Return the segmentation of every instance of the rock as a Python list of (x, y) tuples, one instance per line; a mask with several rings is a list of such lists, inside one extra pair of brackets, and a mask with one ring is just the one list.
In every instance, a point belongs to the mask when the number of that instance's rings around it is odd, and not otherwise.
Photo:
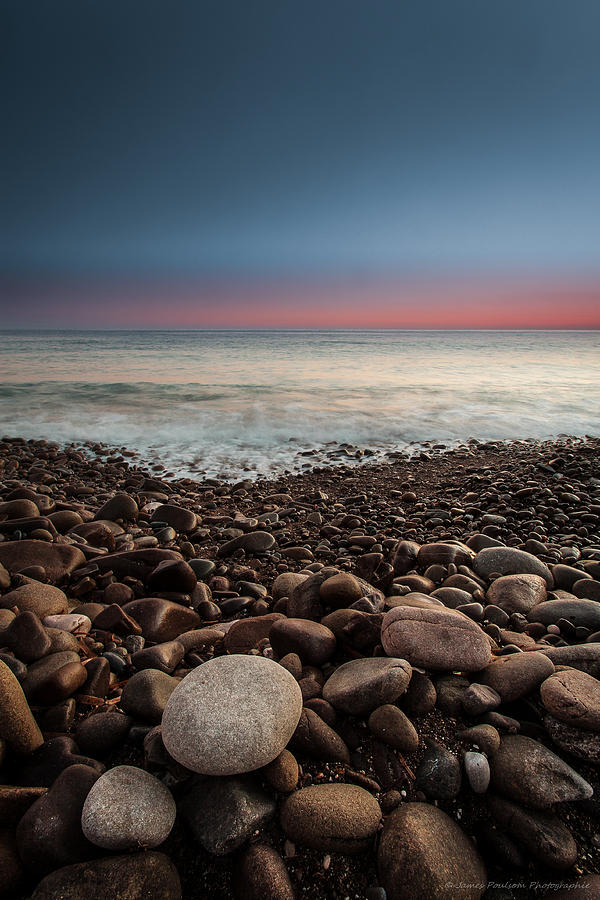
[(99, 773), (86, 765), (75, 764), (68, 767), (60, 773), (48, 791), (33, 803), (19, 822), (16, 833), (18, 849), (22, 859), (35, 868), (45, 872), (93, 857), (94, 849), (85, 837), (81, 828), (81, 816), (84, 802), (90, 790), (99, 777)]
[(538, 742), (522, 735), (509, 735), (502, 739), (500, 747), (491, 760), (492, 783), (497, 790), (510, 799), (535, 809), (547, 809), (555, 803), (574, 801), (591, 797), (593, 793), (592, 787), (576, 772), (554, 753)]
[(553, 743), (562, 750), (574, 756), (596, 765), (600, 764), (600, 734), (568, 725), (556, 719), (552, 716), (546, 715), (543, 720), (543, 724)]
[(531, 608), (545, 601), (547, 597), (547, 587), (545, 578), (538, 575), (508, 575), (497, 578), (487, 590), (486, 597), (489, 604), (494, 604), (508, 613), (521, 613), (526, 615)]
[(183, 645), (178, 642), (173, 640), (142, 649), (134, 653), (131, 658), (132, 665), (138, 670), (147, 669), (156, 669), (171, 674), (184, 657), (185, 651)]
[(173, 504), (165, 504), (157, 507), (152, 516), (152, 522), (164, 522), (171, 526), (178, 531), (186, 533), (193, 531), (197, 525), (197, 515), (190, 510)]
[(549, 659), (542, 654), (534, 653), (515, 653), (510, 655), (498, 657), (478, 675), (482, 683), (494, 689), (500, 697), (503, 703), (512, 702), (526, 696), (553, 673), (553, 665)]
[(136, 673), (128, 680), (123, 689), (121, 699), (121, 705), (125, 713), (135, 718), (139, 718), (152, 724), (160, 724), (168, 700), (181, 681), (157, 670), (147, 669)]
[(582, 578), (590, 578), (592, 577), (580, 569), (562, 564), (552, 566), (552, 572), (556, 588), (571, 591), (575, 583)]
[(4, 663), (0, 662), (0, 736), (16, 753), (25, 754), (31, 753), (43, 744), (43, 737), (34, 719), (20, 684), (9, 668)]
[(576, 627), (583, 626), (593, 631), (600, 629), (600, 604), (594, 600), (578, 599), (564, 599), (548, 600), (531, 608), (527, 615), (530, 622), (539, 622), (545, 625), (555, 624), (561, 619), (566, 619)]
[(218, 856), (223, 856), (236, 850), (257, 830), (261, 828), (275, 815), (276, 802), (259, 788), (252, 778), (228, 777), (226, 778), (211, 778), (192, 787), (187, 793), (181, 804), (181, 810), (189, 825), (195, 838), (208, 852)]
[(70, 613), (72, 614), (52, 615), (48, 615), (43, 618), (43, 623), (45, 626), (62, 630), (79, 635), (87, 634), (90, 630), (92, 624), (90, 619), (85, 615)]
[(76, 742), (82, 753), (101, 759), (120, 747), (125, 741), (133, 721), (131, 717), (120, 712), (112, 707), (102, 711), (95, 712), (78, 723), (75, 733)]
[(402, 576), (406, 574), (416, 567), (417, 561), (417, 557), (420, 547), (416, 542), (410, 541), (399, 541), (392, 550), (390, 559), (393, 567), (394, 576)]
[(419, 737), (413, 725), (404, 713), (394, 705), (384, 704), (373, 711), (369, 717), (368, 726), (371, 732), (384, 743), (405, 754), (409, 755), (415, 752), (419, 743)]
[[(56, 673), (67, 665), (81, 665), (78, 652), (67, 650), (66, 651), (54, 652), (33, 663), (29, 666), (27, 676), (23, 684), (23, 690), (28, 699), (33, 700), (40, 695), (48, 695), (52, 690)], [(80, 675), (73, 678), (73, 683), (80, 681)], [(60, 678), (57, 687), (62, 684), (64, 679)]]
[(235, 897), (240, 900), (294, 900), (295, 894), (284, 861), (274, 848), (264, 844), (253, 844), (244, 853), (236, 876)]
[(436, 681), (437, 700), (435, 705), (446, 715), (456, 718), (462, 715), (462, 697), (464, 693), (469, 687), (469, 681), (464, 676), (454, 675), (447, 675), (439, 677)]
[(378, 657), (352, 660), (337, 668), (325, 684), (322, 697), (335, 708), (354, 716), (364, 716), (377, 707), (395, 701), (408, 686), (411, 676), (411, 666), (403, 659)]
[(127, 576), (138, 578), (144, 583), (153, 569), (164, 560), (181, 560), (183, 556), (178, 552), (170, 549), (147, 548), (143, 549), (131, 550), (117, 552), (95, 557), (94, 561), (101, 573), (111, 571), (117, 578), (121, 579)]
[(46, 627), (46, 631), (51, 641), (51, 647), (48, 656), (60, 653), (68, 652), (79, 655), (79, 643), (77, 638), (70, 633), (62, 630)]
[(92, 768), (100, 774), (105, 770), (104, 765), (97, 760), (81, 755), (72, 737), (67, 735), (61, 735), (48, 739), (31, 755), (22, 759), (18, 774), (19, 784), (26, 786), (50, 787), (58, 776), (68, 767), (79, 764)]
[(309, 577), (307, 574), (300, 573), (284, 572), (277, 576), (274, 581), (272, 587), (272, 597), (276, 601), (283, 597), (289, 597), (295, 588)]
[(182, 560), (164, 560), (148, 575), (148, 591), (159, 593), (163, 591), (176, 592), (191, 594), (197, 585), (197, 577), (192, 567), (186, 562)]
[(500, 745), (500, 735), (496, 728), (487, 724), (481, 724), (463, 730), (456, 733), (456, 736), (459, 740), (467, 742), (481, 750), (489, 756), (493, 755), (498, 749)]
[(17, 607), (21, 613), (31, 612), (41, 619), (48, 615), (67, 613), (68, 606), (67, 598), (63, 591), (53, 586), (27, 579), (24, 583), (0, 598), (0, 608), (7, 609)]
[(577, 846), (568, 828), (552, 813), (526, 809), (504, 798), (494, 795), (488, 795), (487, 803), (494, 820), (528, 851), (541, 864), (555, 870), (568, 870), (575, 864), (578, 855)]
[(381, 635), (381, 639), (385, 652), (390, 656), (406, 659), (414, 666), (440, 671), (479, 671), (491, 662), (491, 650), (488, 638), (472, 620), (458, 612), (442, 608), (422, 609), (399, 606), (384, 614)]
[(320, 598), (326, 608), (336, 609), (339, 608), (348, 608), (356, 601), (361, 599), (365, 594), (360, 582), (356, 577), (348, 573), (341, 573), (333, 576), (324, 581), (320, 587)]
[(429, 746), (423, 758), (416, 771), (415, 787), (421, 790), (432, 800), (452, 800), (458, 795), (461, 785), (461, 773), (459, 761), (451, 752), (436, 742), (428, 740)]
[(224, 644), (226, 652), (232, 654), (244, 654), (256, 647), (261, 640), (268, 637), (274, 624), (280, 619), (285, 618), (279, 613), (269, 613), (263, 616), (251, 617), (234, 622), (225, 635)]
[(112, 604), (107, 606), (94, 617), (94, 628), (111, 632), (118, 635), (141, 635), (142, 630), (139, 624), (130, 616), (125, 611), (122, 607), (117, 604)]
[(553, 577), (547, 565), (531, 554), (513, 547), (491, 547), (479, 551), (473, 561), (473, 569), (478, 576), (488, 579), (490, 575), (497, 573), (501, 575), (528, 574), (537, 575), (543, 578), (549, 588), (553, 587)]
[(418, 717), (426, 715), (435, 707), (437, 698), (437, 692), (433, 683), (429, 677), (419, 672), (413, 670), (410, 682), (406, 691), (402, 698), (402, 703), (404, 711), (411, 717)]
[(174, 691), (166, 706), (162, 722), (165, 747), (174, 759), (193, 771), (211, 775), (241, 774), (261, 767), (272, 761), (286, 746), (298, 723), (302, 707), (302, 695), (297, 682), (287, 670), (268, 659), (256, 656), (232, 655), (212, 659), (193, 670)]
[(580, 598), (584, 598), (598, 602), (600, 601), (600, 581), (597, 580), (598, 574), (595, 579), (582, 578), (573, 585), (572, 591), (575, 596)]
[(541, 653), (552, 661), (555, 666), (568, 666), (579, 670), (591, 675), (596, 678), (600, 678), (600, 643), (593, 642), (572, 646), (550, 647), (544, 647), (543, 651), (535, 651)]
[(169, 858), (162, 853), (150, 851), (131, 855), (113, 856), (68, 866), (54, 871), (40, 882), (30, 900), (105, 900), (109, 896), (114, 900), (182, 900), (181, 886), (177, 870)]
[(262, 777), (272, 789), (280, 793), (289, 793), (295, 789), (298, 783), (299, 769), (296, 759), (292, 753), (285, 748), (274, 760), (262, 769), (260, 773)]
[(48, 581), (54, 584), (59, 584), (67, 578), (76, 569), (84, 565), (86, 560), (81, 550), (69, 544), (62, 544), (48, 543), (42, 540), (20, 540), (0, 543), (0, 563), (13, 575), (32, 566), (43, 566)]
[(346, 763), (350, 763), (350, 755), (347, 747), (342, 739), (317, 713), (310, 709), (303, 708), (300, 717), (297, 727), (290, 741), (290, 745), (296, 750), (315, 758)]
[(35, 801), (46, 793), (46, 788), (38, 787), (24, 787), (8, 785), (0, 785), (0, 819), (4, 825), (11, 826), (16, 826), (19, 821)]
[(330, 629), (319, 623), (307, 619), (281, 618), (275, 622), (269, 632), (269, 640), (274, 650), (279, 657), (284, 656), (289, 653), (297, 653), (305, 665), (321, 666), (333, 656), (336, 648), (336, 637)]
[(26, 611), (16, 616), (0, 633), (0, 646), (5, 646), (14, 652), (18, 659), (26, 663), (30, 663), (39, 659), (48, 653), (51, 647), (51, 641), (39, 618), (34, 612)]
[(600, 682), (591, 676), (575, 669), (564, 669), (551, 675), (541, 684), (540, 693), (542, 703), (546, 710), (556, 719), (576, 728), (596, 732), (600, 732)]
[(464, 757), (464, 766), (467, 777), (472, 790), (478, 794), (486, 793), (490, 780), (490, 767), (486, 756), (482, 753), (472, 751), (468, 751)]
[(351, 854), (362, 852), (370, 846), (378, 828), (381, 817), (381, 809), (374, 797), (360, 786), (346, 784), (324, 784), (301, 789), (291, 794), (284, 802), (281, 808), (281, 825), (286, 835), (291, 841), (323, 851)]
[(246, 533), (232, 539), (220, 547), (218, 553), (219, 557), (229, 556), (238, 549), (242, 549), (249, 555), (261, 555), (275, 546), (275, 538), (269, 532), (259, 531), (255, 531)]
[(13, 832), (10, 828), (0, 827), (0, 897), (13, 897), (17, 895), (23, 895), (25, 888), (26, 876), (25, 869), (19, 857)]
[(139, 513), (137, 502), (129, 495), (122, 492), (118, 492), (110, 499), (103, 504), (95, 515), (95, 520), (107, 520), (116, 521), (120, 520), (129, 521), (136, 521)]
[(402, 803), (385, 821), (378, 849), (377, 862), (380, 881), (386, 892), (387, 900), (412, 900), (416, 898), (451, 898), (455, 900), (479, 900), (486, 890), (487, 876), (483, 863), (474, 845), (457, 824), (443, 811), (426, 803)]
[(483, 684), (472, 683), (461, 695), (461, 701), (462, 707), (466, 715), (470, 717), (476, 717), (482, 715), (488, 711), (496, 709), (502, 702), (500, 695), (492, 688)]
[(156, 778), (142, 769), (127, 765), (120, 765), (105, 772), (92, 787), (85, 801), (81, 817), (82, 830), (88, 840), (97, 846), (111, 850), (129, 850), (141, 847), (153, 848), (161, 844), (168, 836), (174, 824), (176, 813), (175, 803), (170, 791)]
[(457, 542), (448, 543), (444, 542), (435, 542), (420, 546), (417, 556), (417, 563), (420, 568), (425, 569), (433, 565), (440, 565), (445, 567), (450, 564), (470, 566), (474, 557), (474, 553), (467, 545)]
[(138, 599), (128, 602), (122, 607), (123, 611), (140, 625), (143, 636), (148, 640), (158, 643), (174, 640), (181, 634), (198, 627), (201, 623), (201, 618), (195, 611), (178, 603), (156, 597)]

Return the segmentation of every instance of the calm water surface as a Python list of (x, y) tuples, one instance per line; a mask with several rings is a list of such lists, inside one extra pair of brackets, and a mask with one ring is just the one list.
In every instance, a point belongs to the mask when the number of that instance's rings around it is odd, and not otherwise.
[(64, 441), (95, 440), (139, 450), (147, 459), (156, 457), (180, 474), (238, 474), (246, 468), (268, 475), (307, 461), (297, 453), (336, 441), (384, 452), (428, 440), (450, 443), (473, 437), (481, 439), (546, 438), (562, 434), (600, 434), (600, 332), (494, 332), (312, 331), (300, 332), (163, 331), (69, 332), (0, 332), (0, 431), (4, 434)]

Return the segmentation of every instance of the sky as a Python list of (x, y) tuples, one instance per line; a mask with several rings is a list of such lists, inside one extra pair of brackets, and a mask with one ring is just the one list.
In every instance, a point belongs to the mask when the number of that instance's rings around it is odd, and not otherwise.
[(373, 0), (118, 0), (0, 0), (0, 83), (3, 123), (0, 211), (0, 327), (600, 327), (600, 4), (595, 0)]

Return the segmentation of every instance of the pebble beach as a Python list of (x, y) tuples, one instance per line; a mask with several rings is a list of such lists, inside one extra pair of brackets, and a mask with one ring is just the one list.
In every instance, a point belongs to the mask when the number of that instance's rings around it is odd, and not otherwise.
[(413, 900), (417, 898), (597, 898), (600, 887), (600, 438), (564, 437), (558, 440), (470, 441), (451, 448), (432, 445), (382, 461), (320, 465), (272, 479), (183, 478), (125, 448), (9, 438), (0, 439), (0, 896), (20, 900), (229, 900)]

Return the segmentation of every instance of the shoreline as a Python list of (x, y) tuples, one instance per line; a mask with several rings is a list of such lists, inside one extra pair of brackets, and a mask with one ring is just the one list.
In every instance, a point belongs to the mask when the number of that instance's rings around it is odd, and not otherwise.
[[(490, 643), (490, 667), (505, 657), (549, 656), (560, 647), (590, 647), (587, 671), (600, 676), (600, 644), (586, 639), (600, 629), (588, 608), (600, 586), (600, 438), (568, 436), (555, 441), (478, 442), (358, 465), (317, 466), (300, 473), (233, 482), (168, 477), (165, 468), (138, 466), (133, 451), (89, 444), (82, 448), (15, 439), (0, 441), (0, 504), (20, 502), (21, 507), (0, 506), (0, 558), (9, 572), (0, 600), (0, 641), (21, 609), (13, 592), (41, 582), (57, 583), (67, 605), (49, 614), (89, 617), (90, 631), (79, 634), (76, 652), (90, 670), (102, 670), (105, 684), (77, 681), (74, 657), (67, 686), (51, 675), (28, 696), (45, 742), (75, 740), (68, 753), (95, 771), (127, 764), (150, 772), (166, 785), (180, 807), (173, 832), (156, 848), (175, 864), (185, 900), (259, 896), (266, 886), (252, 866), (249, 846), (275, 849), (279, 898), (289, 898), (289, 889), (308, 899), (375, 898), (386, 868), (380, 827), (370, 833), (359, 854), (330, 850), (325, 839), (312, 848), (280, 823), (285, 804), (308, 788), (330, 784), (354, 785), (378, 801), (383, 815), (383, 834), (390, 832), (395, 810), (417, 803), (446, 815), (470, 841), (464, 853), (465, 879), (483, 863), (490, 883), (503, 886), (502, 897), (559, 896), (550, 883), (569, 884), (600, 872), (598, 799), (573, 789), (566, 802), (547, 802), (554, 789), (538, 771), (531, 784), (512, 760), (501, 773), (492, 747), (484, 754), (491, 765), (493, 788), (475, 792), (465, 767), (465, 753), (481, 754), (482, 747), (460, 734), (483, 721), (508, 747), (513, 733), (551, 751), (600, 793), (600, 739), (594, 729), (583, 730), (588, 742), (576, 756), (570, 726), (552, 716), (541, 698), (537, 680), (515, 701), (475, 691), (472, 707), (461, 696), (470, 685), (480, 685), (477, 664), (463, 679), (451, 674), (462, 669), (412, 658), (414, 692), (382, 703), (400, 710), (413, 729), (400, 752), (365, 712), (354, 716), (324, 698), (323, 686), (338, 667), (364, 657), (383, 660), (381, 619), (404, 604), (408, 587), (415, 609), (454, 610), (462, 605), (473, 629)], [(129, 706), (122, 698), (132, 680), (144, 670), (174, 680), (233, 652), (279, 660), (297, 652), (303, 659), (286, 663), (298, 683), (311, 726), (288, 745), (300, 767), (296, 786), (283, 790), (264, 769), (249, 778), (271, 810), (229, 855), (216, 856), (198, 841), (206, 827), (183, 801), (197, 781), (167, 751), (147, 713), (148, 689)], [(510, 608), (509, 601), (492, 602), (496, 571), (483, 572), (476, 556), (497, 544), (526, 551), (552, 580), (544, 590), (571, 604), (546, 624)], [(41, 748), (24, 757), (8, 747), (0, 783), (49, 788), (57, 774)], [(19, 854), (30, 848), (21, 828), (8, 842), (19, 897), (28, 897), (47, 871), (64, 872), (64, 848), (51, 845), (51, 867), (33, 858), (29, 876), (19, 869)], [(328, 567), (362, 580), (366, 600), (299, 593), (297, 575), (315, 579)], [(439, 818), (422, 851), (444, 872), (454, 870), (447, 820)], [(40, 663), (21, 659), (28, 647), (9, 640), (0, 651), (13, 657), (24, 682)], [(553, 808), (554, 845), (535, 846), (526, 828), (552, 829), (535, 810)], [(53, 573), (43, 548), (69, 547), (78, 564)], [(277, 616), (306, 623), (282, 644), (269, 634)], [(94, 714), (112, 716), (108, 748), (93, 727)], [(122, 563), (124, 556), (143, 550), (152, 564)], [(29, 796), (29, 814), (40, 828), (44, 813)], [(531, 803), (523, 803), (512, 781), (528, 785)], [(326, 631), (335, 636), (329, 655), (319, 656)], [(142, 881), (149, 854), (133, 855)], [(215, 821), (226, 817), (221, 797), (210, 813)], [(99, 852), (78, 844), (81, 859), (94, 860)], [(20, 541), (32, 548), (25, 565), (19, 565)], [(73, 811), (61, 813), (81, 842)], [(509, 804), (528, 810), (529, 826), (524, 824)], [(433, 634), (419, 644), (426, 654), (437, 645)], [(437, 765), (448, 774), (427, 778), (437, 752)], [(130, 717), (127, 731), (117, 729), (114, 716)], [(576, 860), (569, 859), (569, 832), (577, 843)], [(435, 841), (447, 843), (447, 854), (435, 857)], [(599, 587), (578, 587), (577, 573)], [(172, 875), (167, 899), (179, 897)], [(410, 547), (436, 546), (418, 556)], [(171, 559), (162, 576), (156, 566)], [(252, 710), (237, 711), (243, 721)]]

